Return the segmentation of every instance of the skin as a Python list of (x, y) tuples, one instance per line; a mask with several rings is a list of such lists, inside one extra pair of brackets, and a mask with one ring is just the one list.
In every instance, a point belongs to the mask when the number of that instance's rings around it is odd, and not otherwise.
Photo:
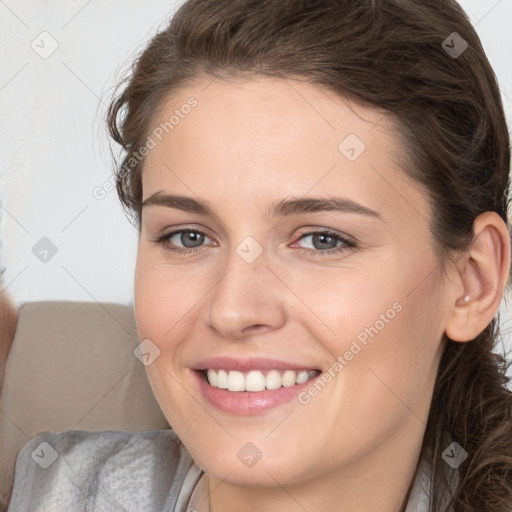
[[(457, 341), (468, 341), (481, 332), (497, 312), (510, 262), (508, 231), (498, 215), (489, 213), (478, 219), (475, 249), (462, 255), (442, 273), (428, 234), (431, 211), (425, 191), (407, 177), (395, 159), (402, 151), (389, 120), (376, 110), (363, 108), (315, 86), (295, 81), (269, 78), (228, 80), (205, 78), (169, 96), (152, 122), (155, 128), (193, 95), (199, 103), (146, 157), (143, 174), (143, 201), (158, 191), (208, 200), (218, 215), (206, 216), (161, 206), (143, 207), (134, 286), (136, 322), (140, 339), (151, 339), (161, 353), (145, 370), (164, 414), (208, 479), (210, 511), (340, 511), (398, 512), (411, 485), (419, 457), (445, 331)], [(372, 325), (397, 302), (402, 308), (306, 406), (292, 400), (261, 414), (246, 416), (221, 412), (208, 403), (200, 393), (190, 366), (210, 356), (269, 357), (315, 367), (326, 372), (365, 328)], [(377, 212), (381, 218), (346, 212), (324, 211), (274, 218), (266, 214), (270, 205), (285, 198), (343, 196)], [(208, 232), (197, 254), (172, 253), (153, 241), (161, 234), (197, 228)], [(312, 236), (300, 236), (325, 227), (359, 244), (332, 255), (310, 255), (308, 249), (324, 250), (342, 245), (332, 241), (327, 247)], [(337, 148), (349, 134), (357, 134), (367, 149), (352, 163)], [(237, 246), (249, 235), (257, 240), (264, 252), (250, 264), (236, 253)], [(247, 468), (236, 455), (250, 441), (263, 455), (255, 465)], [(179, 234), (163, 244), (186, 249)], [(184, 237), (192, 248), (194, 238)]]

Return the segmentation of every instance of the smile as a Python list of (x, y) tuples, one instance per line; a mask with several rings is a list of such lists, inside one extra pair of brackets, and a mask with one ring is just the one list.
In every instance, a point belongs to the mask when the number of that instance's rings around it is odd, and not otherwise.
[(234, 392), (248, 391), (246, 392), (257, 392), (267, 390), (274, 390), (283, 387), (291, 387), (300, 384), (302, 384), (319, 375), (320, 370), (302, 370), (298, 371), (290, 370), (279, 370), (273, 369), (265, 371), (253, 370), (247, 372), (211, 369), (203, 371), (207, 381), (213, 387)]
[(322, 372), (318, 367), (309, 366), (303, 362), (308, 358), (303, 356), (303, 361), (287, 361), (268, 357), (236, 358), (228, 356), (219, 356), (203, 359), (194, 363), (190, 369), (197, 385), (198, 394), (211, 406), (224, 413), (246, 416), (263, 414), (272, 409), (295, 399), (301, 391), (312, 385), (314, 380), (319, 379)]

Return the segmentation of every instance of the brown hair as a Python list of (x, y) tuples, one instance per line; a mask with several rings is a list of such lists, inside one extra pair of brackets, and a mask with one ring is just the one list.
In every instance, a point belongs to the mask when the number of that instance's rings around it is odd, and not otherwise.
[[(431, 236), (441, 263), (458, 251), (466, 251), (474, 236), (473, 222), (481, 212), (496, 211), (507, 224), (510, 141), (497, 81), (478, 36), (462, 8), (452, 0), (189, 0), (181, 6), (166, 29), (156, 35), (135, 62), (132, 75), (122, 93), (111, 103), (108, 119), (111, 136), (126, 152), (116, 171), (118, 194), (125, 210), (135, 216), (140, 231), (143, 160), (133, 158), (149, 133), (153, 115), (167, 96), (204, 75), (220, 78), (262, 76), (299, 79), (325, 87), (356, 102), (389, 112), (405, 148), (404, 171), (425, 187), (433, 209)], [(510, 512), (512, 508), (512, 398), (507, 386), (507, 358), (493, 352), (499, 340), (498, 314), (482, 333), (469, 343), (454, 343), (444, 336), (445, 347), (439, 367), (421, 454), (431, 468), (430, 512), (440, 512), (451, 508), (457, 512)], [(441, 454), (454, 440), (468, 452), (468, 458), (458, 469), (456, 486), (452, 488), (448, 466)], [(449, 49), (462, 50), (462, 39), (469, 45), (461, 55), (454, 55)], [(442, 495), (449, 496), (448, 506), (443, 509)]]

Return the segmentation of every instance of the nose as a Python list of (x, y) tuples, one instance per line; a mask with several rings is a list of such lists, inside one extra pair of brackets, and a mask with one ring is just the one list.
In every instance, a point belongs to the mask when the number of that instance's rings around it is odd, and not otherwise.
[(206, 324), (219, 335), (226, 338), (241, 340), (256, 333), (261, 334), (280, 328), (284, 324), (286, 317), (285, 298), (286, 289), (282, 285), (268, 266), (264, 253), (250, 263), (244, 260), (234, 249), (222, 270), (222, 276), (216, 283), (207, 298), (206, 306), (204, 310)]

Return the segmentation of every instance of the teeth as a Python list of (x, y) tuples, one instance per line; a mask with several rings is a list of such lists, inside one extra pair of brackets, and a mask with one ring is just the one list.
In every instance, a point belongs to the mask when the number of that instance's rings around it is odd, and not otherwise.
[(209, 384), (220, 389), (226, 389), (230, 391), (246, 391), (253, 392), (277, 389), (281, 387), (290, 387), (297, 384), (301, 384), (306, 382), (312, 378), (317, 376), (319, 372), (314, 370), (310, 371), (303, 370), (298, 372), (290, 370), (283, 371), (271, 370), (265, 373), (255, 370), (244, 373), (237, 371), (230, 371), (209, 369), (206, 374)]
[(309, 372), (305, 371), (297, 372), (296, 383), (299, 384), (306, 382), (310, 377)]
[(282, 386), (286, 387), (290, 387), (296, 384), (296, 372), (290, 370), (286, 370), (281, 378), (281, 380)]
[(220, 370), (217, 374), (217, 387), (221, 389), (227, 389), (228, 387), (228, 377), (227, 373), (223, 370)]
[(218, 378), (217, 373), (213, 370), (209, 369), (207, 373), (208, 382), (213, 386), (216, 387), (218, 387)]
[(261, 372), (257, 371), (251, 371), (246, 375), (244, 383), (244, 390), (255, 391), (264, 391), (266, 384), (266, 378)]
[(245, 379), (243, 373), (236, 371), (230, 371), (228, 374), (227, 389), (231, 391), (245, 391)]
[(265, 380), (266, 380), (266, 384), (265, 385), (266, 389), (271, 390), (276, 389), (281, 387), (281, 377), (280, 373), (276, 370), (272, 370), (267, 373)]

